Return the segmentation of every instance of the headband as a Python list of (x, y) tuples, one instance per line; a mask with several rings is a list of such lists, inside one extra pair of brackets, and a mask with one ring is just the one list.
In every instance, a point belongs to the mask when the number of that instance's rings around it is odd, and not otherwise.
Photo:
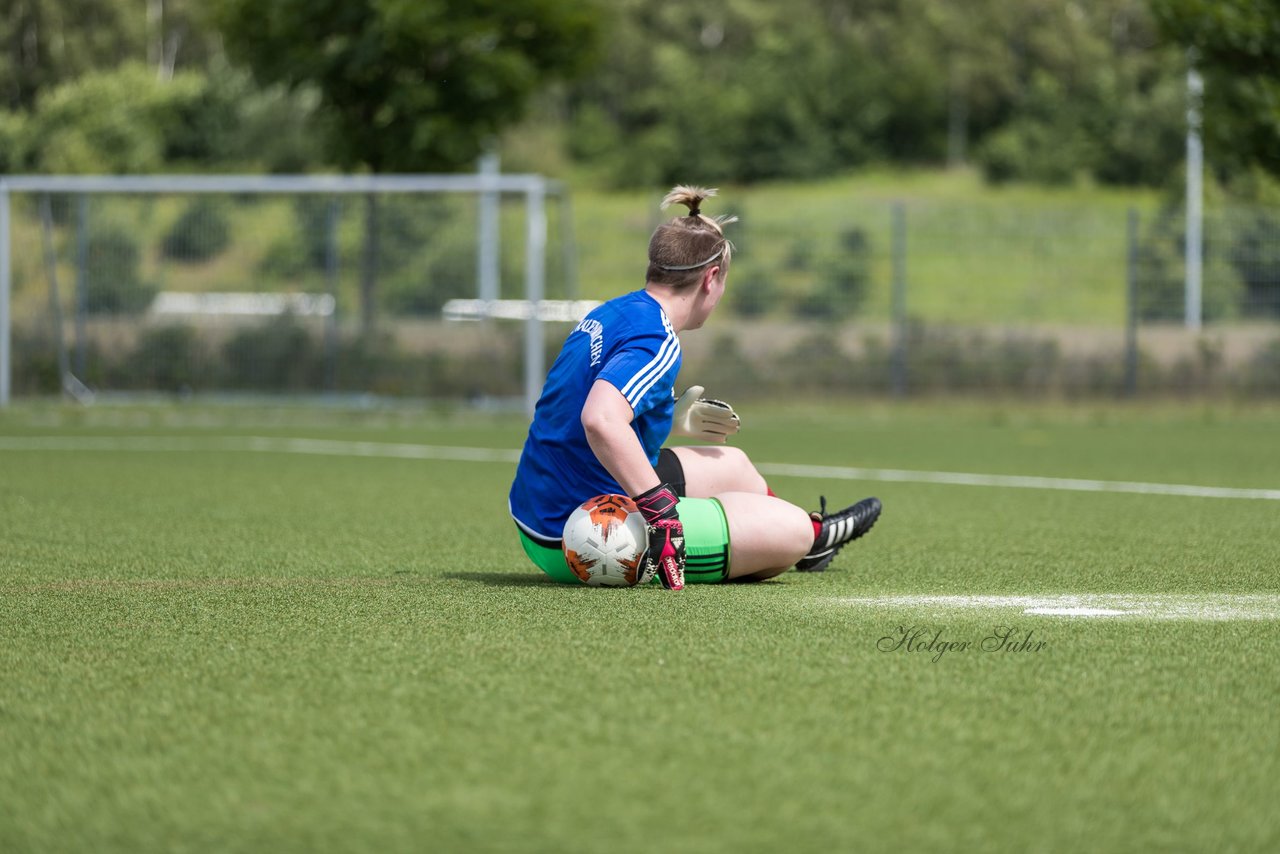
[(689, 265), (673, 266), (664, 265), (656, 261), (653, 261), (654, 265), (665, 271), (673, 272), (693, 270), (704, 266), (714, 261), (722, 255), (724, 251), (724, 244), (713, 255), (701, 262)]

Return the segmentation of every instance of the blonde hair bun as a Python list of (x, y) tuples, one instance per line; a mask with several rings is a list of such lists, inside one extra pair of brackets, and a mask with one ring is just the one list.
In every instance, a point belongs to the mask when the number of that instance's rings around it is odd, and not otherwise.
[(698, 282), (699, 270), (718, 260), (722, 269), (727, 269), (733, 247), (723, 233), (723, 226), (736, 221), (738, 217), (725, 215), (711, 217), (701, 214), (700, 207), (703, 201), (717, 194), (717, 190), (690, 185), (678, 185), (665, 195), (661, 207), (665, 209), (675, 203), (689, 208), (688, 216), (679, 216), (657, 227), (650, 239), (649, 250), (649, 265), (646, 276), (647, 282), (678, 287), (690, 286)]
[(699, 216), (700, 208), (702, 201), (717, 194), (717, 188), (705, 188), (696, 186), (678, 185), (667, 194), (662, 201), (661, 208), (665, 209), (674, 204), (679, 204), (688, 208), (691, 216)]

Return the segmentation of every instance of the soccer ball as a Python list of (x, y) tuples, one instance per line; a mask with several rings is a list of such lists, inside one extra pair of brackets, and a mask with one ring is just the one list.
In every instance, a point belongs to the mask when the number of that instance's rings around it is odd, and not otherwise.
[(591, 586), (628, 587), (649, 582), (651, 575), (644, 577), (640, 566), (647, 547), (647, 526), (635, 503), (625, 495), (605, 494), (589, 499), (573, 511), (566, 523), (563, 534), (563, 549), (567, 565), (582, 582)]

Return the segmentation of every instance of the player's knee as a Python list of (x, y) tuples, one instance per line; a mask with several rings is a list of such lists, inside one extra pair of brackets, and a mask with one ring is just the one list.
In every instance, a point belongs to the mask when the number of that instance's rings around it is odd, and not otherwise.
[(797, 519), (796, 525), (791, 526), (789, 542), (791, 553), (795, 555), (794, 559), (788, 561), (788, 566), (801, 559), (813, 548), (815, 540), (814, 528), (809, 516), (806, 514)]
[(737, 448), (725, 448), (726, 457), (736, 470), (737, 474), (737, 479), (741, 484), (742, 491), (760, 494), (766, 494), (768, 489), (767, 484), (745, 452)]

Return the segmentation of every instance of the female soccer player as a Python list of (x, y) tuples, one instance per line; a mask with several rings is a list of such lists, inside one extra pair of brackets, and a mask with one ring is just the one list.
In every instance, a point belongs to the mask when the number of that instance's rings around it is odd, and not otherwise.
[(666, 196), (661, 207), (683, 204), (690, 212), (659, 226), (650, 238), (645, 288), (613, 299), (591, 312), (568, 337), (544, 384), (508, 499), (525, 551), (536, 565), (557, 581), (577, 583), (561, 551), (561, 534), (567, 518), (578, 505), (597, 494), (624, 493), (634, 498), (649, 527), (649, 548), (642, 571), (672, 589), (681, 589), (686, 581), (712, 583), (732, 579), (755, 580), (776, 576), (794, 565), (801, 571), (823, 571), (842, 546), (869, 531), (881, 512), (880, 501), (870, 497), (835, 514), (809, 513), (775, 496), (744, 452), (724, 445), (661, 447), (671, 432), (719, 443), (738, 428), (738, 418), (726, 404), (698, 399), (699, 386), (675, 400), (674, 383), (681, 364), (680, 332), (701, 328), (723, 295), (733, 248), (722, 229), (737, 218), (704, 216), (700, 205), (716, 191), (679, 185)]

